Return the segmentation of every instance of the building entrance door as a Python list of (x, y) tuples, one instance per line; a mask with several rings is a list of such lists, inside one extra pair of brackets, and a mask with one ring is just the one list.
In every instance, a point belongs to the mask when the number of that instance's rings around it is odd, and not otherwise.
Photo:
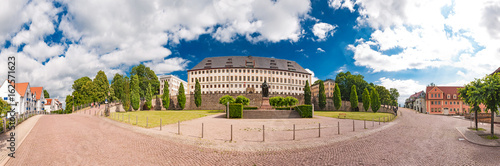
[(449, 109), (448, 108), (444, 108), (443, 110), (443, 114), (446, 115), (450, 114), (449, 113)]

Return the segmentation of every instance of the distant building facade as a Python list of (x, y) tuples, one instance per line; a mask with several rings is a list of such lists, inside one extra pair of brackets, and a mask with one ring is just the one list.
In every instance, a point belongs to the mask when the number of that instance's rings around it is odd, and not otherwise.
[[(457, 114), (465, 113), (469, 112), (470, 106), (465, 103), (459, 99), (458, 95), (458, 88), (462, 88), (464, 87), (448, 86), (428, 86), (426, 89), (426, 108), (427, 113), (432, 114), (446, 114), (444, 115), (453, 114)], [(481, 111), (485, 111), (485, 106), (480, 104)]]
[[(333, 93), (335, 89), (335, 81), (330, 79), (328, 79), (324, 81), (325, 94), (327, 98), (329, 98), (333, 97)], [(311, 86), (311, 95), (317, 97), (318, 97), (319, 93), (319, 84), (315, 84)]]
[(164, 88), (165, 86), (165, 82), (168, 82), (169, 92), (170, 96), (176, 96), (178, 93), (181, 82), (182, 83), (184, 87), (185, 93), (186, 95), (188, 92), (188, 86), (187, 82), (173, 75), (162, 75), (164, 76), (159, 76), (160, 84), (160, 95), (163, 95)]
[(200, 82), (202, 94), (237, 93), (261, 93), (261, 86), (264, 81), (268, 83), (270, 94), (296, 95), (303, 94), (305, 83), (307, 81), (311, 82), (311, 74), (301, 67), (300, 65), (293, 61), (281, 59), (247, 56), (225, 56), (223, 57), (213, 57), (205, 58), (188, 72), (188, 90), (189, 94), (194, 94), (196, 78)]

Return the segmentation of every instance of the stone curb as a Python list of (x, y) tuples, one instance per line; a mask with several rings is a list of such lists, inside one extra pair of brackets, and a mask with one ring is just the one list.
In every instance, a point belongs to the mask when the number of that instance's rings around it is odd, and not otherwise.
[(496, 140), (490, 140), (484, 139), (477, 135), (475, 132), (471, 131), (465, 127), (456, 127), (457, 130), (467, 141), (478, 145), (492, 147), (500, 147), (500, 141)]
[[(26, 121), (31, 120), (35, 120), (35, 121), (32, 126), (29, 127), (29, 130), (24, 136), (16, 145), (16, 150), (19, 149), (19, 148), (22, 144), (26, 137), (29, 135), (33, 128), (37, 123), (40, 117), (44, 116), (42, 115), (36, 115), (32, 117), (26, 120)], [(6, 165), (6, 163), (12, 158), (7, 156), (8, 157), (3, 158), (3, 159), (0, 163), (0, 165)], [(27, 124), (25, 123), (27, 122), (23, 123), (21, 124)]]

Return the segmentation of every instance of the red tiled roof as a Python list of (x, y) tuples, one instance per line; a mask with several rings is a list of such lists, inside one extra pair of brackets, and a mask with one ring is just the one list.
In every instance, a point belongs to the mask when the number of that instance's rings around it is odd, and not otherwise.
[(46, 99), (47, 103), (46, 101), (45, 105), (51, 105), (52, 99)]
[(495, 73), (499, 73), (500, 71), (500, 66), (498, 69), (494, 71), (491, 75), (493, 75)]
[(36, 95), (36, 100), (40, 100), (41, 97), (43, 92), (43, 87), (30, 87), (31, 93), (35, 93)]
[[(430, 90), (431, 90), (435, 87), (442, 91), (444, 93), (443, 95), (443, 99), (446, 99), (446, 96), (449, 94), (451, 98), (452, 98), (454, 94), (456, 94), (458, 98), (458, 88), (463, 88), (463, 86), (428, 86), (426, 89), (426, 94), (428, 94)], [(427, 96), (426, 99), (428, 98)]]
[(25, 83), (16, 83), (15, 86), (16, 92), (17, 90), (19, 94), (20, 92), (21, 97), (24, 97), (25, 94), (28, 86), (30, 84), (27, 82)]

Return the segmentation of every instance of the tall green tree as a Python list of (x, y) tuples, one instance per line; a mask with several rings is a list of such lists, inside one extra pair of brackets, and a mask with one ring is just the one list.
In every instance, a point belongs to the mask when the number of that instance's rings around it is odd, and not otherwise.
[(227, 106), (228, 101), (230, 104), (235, 102), (235, 99), (229, 95), (226, 95), (224, 96), (219, 99), (219, 103), (225, 106)]
[(480, 79), (475, 79), (475, 80), (465, 85), (464, 88), (458, 88), (459, 96), (462, 100), (462, 101), (470, 106), (470, 112), (474, 111), (475, 118), (475, 125), (476, 131), (478, 128), (478, 118), (477, 114), (482, 110), (479, 106), (483, 101), (482, 92), (481, 93), (482, 89), (483, 84), (482, 84)]
[(43, 90), (44, 98), (50, 98), (50, 96), (48, 92), (49, 91), (46, 91), (45, 89)]
[(186, 99), (184, 85), (183, 87), (183, 83), (180, 83), (180, 84), (177, 97), (178, 103), (180, 108), (183, 109), (185, 108)]
[(165, 80), (164, 85), (162, 98), (162, 103), (164, 108), (168, 110), (170, 104), (170, 100), (169, 85), (168, 81)]
[(195, 102), (196, 107), (197, 107), (201, 106), (202, 102), (201, 93), (201, 86), (198, 80), (199, 79), (196, 79), (195, 88), (194, 94)]
[(341, 72), (336, 75), (336, 79), (335, 80), (336, 84), (338, 84), (341, 92), (341, 99), (345, 101), (350, 101), (351, 87), (356, 84), (356, 88), (358, 99), (358, 101), (362, 101), (361, 96), (362, 98), (362, 93), (365, 88), (371, 88), (369, 84), (364, 80), (364, 76), (363, 76), (359, 74), (353, 75), (348, 71), (349, 72)]
[(154, 71), (142, 64), (135, 66), (131, 69), (130, 75), (136, 75), (138, 76), (140, 91), (140, 97), (145, 97), (146, 92), (148, 83), (151, 84), (151, 88), (152, 94), (159, 94), (160, 87), (160, 83)]
[(106, 74), (103, 72), (105, 71), (100, 70), (97, 74), (93, 81), (95, 90), (95, 101), (100, 103), (104, 102), (108, 95), (109, 89), (109, 83)]
[(377, 92), (376, 88), (373, 88), (371, 94), (370, 92), (371, 96), (371, 107), (373, 112), (375, 113), (380, 109), (381, 105), (381, 104), (378, 92)]
[(151, 85), (148, 83), (146, 94), (145, 99), (146, 99), (145, 106), (146, 104), (146, 109), (149, 110), (152, 108), (152, 98)]
[(140, 93), (139, 80), (137, 75), (133, 75), (131, 79), (131, 100), (132, 108), (137, 111), (139, 109), (140, 105)]
[(368, 110), (370, 107), (371, 98), (370, 100), (370, 94), (367, 88), (365, 88), (363, 93), (362, 96), (363, 94), (362, 100), (363, 98), (362, 103), (363, 101), (363, 107), (365, 111), (369, 111)]
[(240, 95), (236, 97), (235, 102), (236, 103), (240, 103), (245, 106), (246, 105), (248, 105), (250, 100), (244, 96), (242, 95)]
[(124, 110), (127, 111), (129, 110), (131, 104), (130, 100), (131, 96), (130, 84), (130, 80), (126, 75), (123, 79), (123, 94), (121, 95), (121, 99), (123, 106)]
[(326, 96), (325, 92), (324, 83), (322, 80), (317, 80), (319, 81), (318, 85), (319, 83), (319, 93), (318, 100), (320, 109), (324, 109), (326, 106)]
[(304, 89), (304, 104), (309, 105), (311, 105), (311, 92), (309, 84), (307, 80), (306, 79), (306, 83)]
[(75, 106), (90, 103), (92, 98), (94, 98), (95, 97), (89, 95), (93, 95), (92, 89), (92, 80), (88, 77), (85, 76), (75, 80), (72, 86), (73, 92), (74, 97), (75, 95)]
[(113, 78), (111, 82), (111, 88), (112, 88), (114, 92), (114, 96), (120, 100), (122, 100), (123, 97), (122, 96), (124, 92), (124, 79), (123, 75), (116, 73)]
[(388, 90), (383, 86), (376, 86), (375, 89), (376, 89), (378, 94), (379, 94), (381, 105), (390, 105), (391, 101), (390, 91)]
[(342, 105), (341, 94), (340, 89), (338, 85), (339, 84), (335, 84), (335, 90), (333, 95), (333, 99), (334, 105), (337, 111)]
[(357, 100), (358, 98), (356, 90), (356, 85), (352, 85), (351, 89), (350, 100), (351, 108), (355, 111), (357, 107), (358, 109), (358, 100)]
[(397, 102), (400, 95), (397, 89), (395, 88), (390, 88), (389, 91), (390, 91), (391, 105), (393, 106), (397, 106), (398, 103)]
[(491, 137), (495, 137), (494, 132), (494, 123), (495, 113), (499, 114), (498, 113), (498, 107), (500, 107), (500, 77), (499, 73), (494, 73), (496, 74), (485, 76), (482, 80), (483, 86), (481, 89), (482, 93), (483, 102), (487, 109), (490, 110), (491, 116), (491, 124), (490, 122), (491, 127), (490, 132), (491, 130)]

